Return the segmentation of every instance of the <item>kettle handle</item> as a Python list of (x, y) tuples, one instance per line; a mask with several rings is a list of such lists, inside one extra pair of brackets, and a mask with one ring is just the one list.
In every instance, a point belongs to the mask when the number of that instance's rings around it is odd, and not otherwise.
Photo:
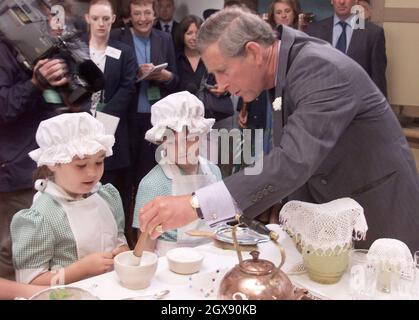
[(243, 260), (241, 250), (239, 245), (238, 242), (236, 232), (237, 234), (237, 225), (234, 225), (232, 228), (232, 236), (235, 250), (236, 250), (238, 256), (239, 262), (240, 266), (241, 265)]
[[(232, 226), (232, 235), (234, 246), (238, 256), (239, 262), (240, 266), (241, 265), (243, 260), (241, 251), (240, 246), (238, 242), (236, 233), (237, 231), (237, 225)], [(271, 237), (271, 240), (278, 246), (281, 256), (281, 260), (279, 265), (277, 268), (279, 271), (285, 262), (286, 256), (285, 251), (283, 247), (278, 241), (278, 237), (274, 238), (275, 237)]]
[(281, 267), (282, 267), (285, 262), (286, 256), (285, 251), (282, 245), (276, 240), (272, 239), (273, 242), (278, 246), (281, 256), (281, 261), (278, 267), (277, 268), (279, 271)]

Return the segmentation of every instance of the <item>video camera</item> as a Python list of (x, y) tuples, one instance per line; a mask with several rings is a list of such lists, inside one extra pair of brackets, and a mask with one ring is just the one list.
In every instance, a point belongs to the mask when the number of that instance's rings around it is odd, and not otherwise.
[[(0, 32), (18, 53), (18, 59), (27, 69), (32, 70), (38, 61), (47, 58), (52, 59), (56, 58), (64, 60), (68, 67), (68, 73), (69, 83), (54, 89), (58, 91), (63, 101), (70, 105), (81, 106), (90, 100), (92, 93), (103, 90), (105, 81), (102, 72), (90, 58), (87, 44), (82, 41), (74, 28), (68, 25), (60, 36), (53, 36), (48, 17), (48, 11), (53, 16), (59, 13), (51, 8), (55, 8), (46, 0), (0, 0)], [(40, 74), (36, 74), (37, 80), (46, 85), (46, 81)]]

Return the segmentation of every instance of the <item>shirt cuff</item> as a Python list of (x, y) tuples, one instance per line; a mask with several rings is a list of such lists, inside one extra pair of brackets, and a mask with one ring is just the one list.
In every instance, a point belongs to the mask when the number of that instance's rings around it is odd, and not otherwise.
[(200, 189), (195, 192), (198, 198), (199, 204), (203, 214), (203, 216), (209, 226), (212, 227), (222, 222), (233, 220), (236, 214), (240, 212), (240, 211), (236, 206), (232, 197), (225, 185), (223, 181), (218, 182), (210, 185)]
[(28, 269), (16, 269), (15, 272), (16, 280), (18, 283), (29, 284), (36, 278), (40, 275), (46, 272), (48, 272), (48, 267), (46, 266), (44, 267)]

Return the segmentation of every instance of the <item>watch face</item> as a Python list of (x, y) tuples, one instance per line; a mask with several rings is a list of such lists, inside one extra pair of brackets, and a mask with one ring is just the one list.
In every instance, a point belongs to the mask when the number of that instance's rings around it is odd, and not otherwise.
[(193, 208), (199, 208), (199, 203), (196, 195), (192, 196), (191, 200), (191, 204)]

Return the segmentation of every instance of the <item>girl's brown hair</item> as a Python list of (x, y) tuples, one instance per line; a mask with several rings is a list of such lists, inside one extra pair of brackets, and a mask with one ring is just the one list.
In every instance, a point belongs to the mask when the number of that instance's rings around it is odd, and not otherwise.
[(301, 7), (298, 1), (299, 0), (275, 0), (271, 2), (271, 3), (268, 10), (268, 22), (272, 27), (276, 29), (276, 25), (274, 17), (274, 12), (275, 4), (278, 3), (283, 3), (288, 5), (292, 8), (294, 15), (294, 19), (292, 27), (297, 28), (298, 24), (298, 15), (302, 12)]
[(45, 165), (42, 166), (37, 168), (34, 172), (32, 177), (33, 181), (34, 182), (39, 179), (46, 179), (53, 180), (54, 175), (52, 171)]

